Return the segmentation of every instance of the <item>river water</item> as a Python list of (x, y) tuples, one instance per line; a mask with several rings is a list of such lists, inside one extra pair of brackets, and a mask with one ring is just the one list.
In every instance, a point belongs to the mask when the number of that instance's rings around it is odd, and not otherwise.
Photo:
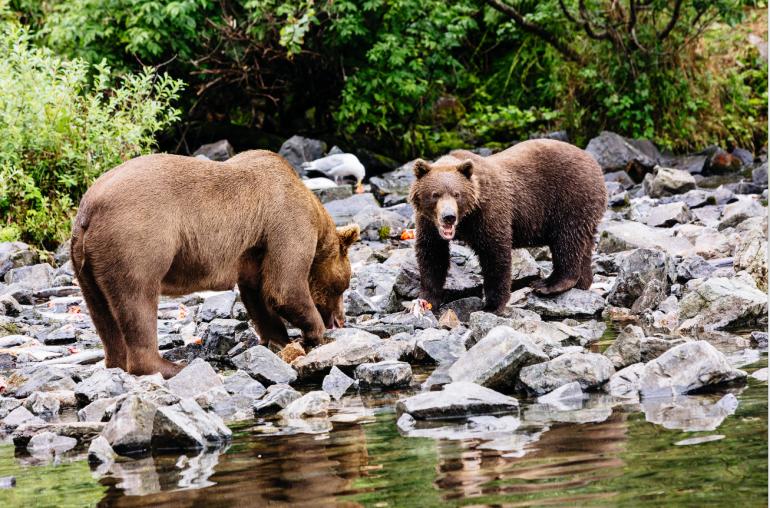
[[(520, 414), (471, 425), (452, 424), (414, 432), (428, 437), (409, 437), (399, 434), (393, 407), (396, 400), (407, 392), (344, 398), (329, 431), (327, 419), (310, 434), (288, 434), (267, 422), (249, 422), (236, 428), (233, 441), (225, 450), (196, 454), (171, 454), (117, 463), (107, 473), (90, 468), (82, 452), (57, 464), (42, 464), (7, 445), (0, 446), (0, 476), (15, 476), (16, 487), (0, 490), (0, 506), (310, 506), (363, 506), (386, 507), (571, 505), (687, 506), (766, 506), (768, 490), (767, 429), (767, 384), (750, 377), (746, 387), (683, 398), (675, 402), (607, 407), (598, 396), (586, 401), (582, 410), (563, 413), (561, 417), (542, 413), (542, 406), (522, 404)], [(759, 361), (745, 368), (749, 373), (768, 364), (764, 353)]]

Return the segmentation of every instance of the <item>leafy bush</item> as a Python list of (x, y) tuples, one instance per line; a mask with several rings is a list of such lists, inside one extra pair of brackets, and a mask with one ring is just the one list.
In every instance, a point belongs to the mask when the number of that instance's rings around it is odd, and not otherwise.
[(17, 237), (49, 249), (68, 237), (76, 205), (90, 183), (102, 173), (130, 158), (148, 152), (154, 145), (154, 135), (178, 119), (180, 113), (171, 106), (181, 88), (181, 83), (166, 76), (157, 76), (149, 69), (122, 77), (116, 86), (112, 86), (109, 68), (104, 65), (92, 66), (80, 59), (67, 59), (56, 56), (49, 50), (31, 45), (29, 32), (17, 24), (5, 21), (0, 27), (0, 93), (0, 211), (4, 224), (0, 225), (0, 236), (7, 240)]

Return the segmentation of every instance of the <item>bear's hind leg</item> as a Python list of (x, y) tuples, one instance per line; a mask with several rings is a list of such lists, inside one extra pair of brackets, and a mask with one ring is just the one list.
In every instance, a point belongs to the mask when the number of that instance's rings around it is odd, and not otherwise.
[(553, 263), (553, 271), (549, 277), (544, 280), (537, 281), (531, 285), (535, 292), (542, 296), (557, 295), (567, 291), (577, 285), (582, 273), (583, 267), (583, 255), (584, 249), (568, 245), (564, 242), (556, 242), (550, 246)]
[(590, 289), (590, 288), (593, 283), (592, 256), (592, 249), (587, 249), (587, 253), (583, 257), (581, 274), (576, 287), (580, 289), (586, 290)]
[(105, 367), (110, 368), (120, 368), (127, 371), (127, 352), (125, 340), (106, 299), (93, 276), (90, 267), (86, 264), (82, 268), (77, 278), (92, 321), (103, 344), (105, 355)]

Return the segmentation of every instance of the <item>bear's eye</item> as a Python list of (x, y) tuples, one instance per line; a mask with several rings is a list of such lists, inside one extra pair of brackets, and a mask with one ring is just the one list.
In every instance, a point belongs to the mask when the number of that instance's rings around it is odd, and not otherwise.
[(454, 191), (452, 194), (455, 199), (458, 199), (460, 197), (460, 193), (458, 191)]
[(439, 193), (434, 191), (434, 192), (431, 193), (432, 200), (433, 199), (437, 199), (439, 197)]

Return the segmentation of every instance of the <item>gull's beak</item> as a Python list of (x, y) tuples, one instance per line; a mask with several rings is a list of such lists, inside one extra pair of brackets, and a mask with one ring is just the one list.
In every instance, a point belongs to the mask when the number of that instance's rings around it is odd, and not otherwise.
[(358, 181), (355, 188), (355, 193), (358, 194), (364, 193), (364, 188), (362, 182), (363, 181)]

